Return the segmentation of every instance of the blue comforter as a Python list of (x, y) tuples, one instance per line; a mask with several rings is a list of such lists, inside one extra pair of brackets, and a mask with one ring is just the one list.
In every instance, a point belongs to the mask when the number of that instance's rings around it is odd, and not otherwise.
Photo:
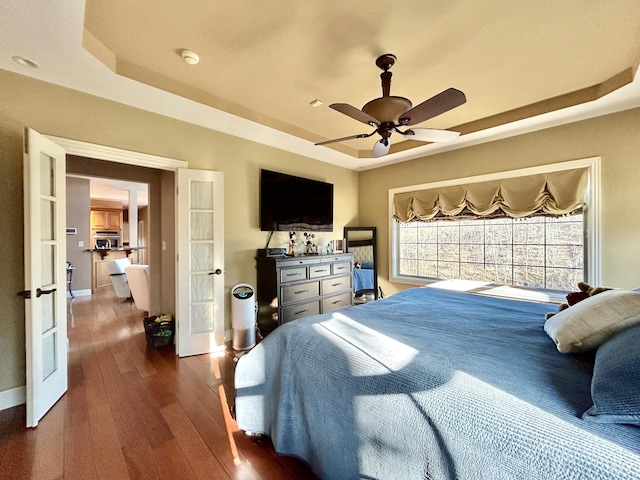
[(374, 272), (373, 269), (357, 268), (353, 270), (353, 288), (354, 292), (358, 293), (364, 290), (370, 290), (374, 291), (374, 285), (373, 276)]
[(269, 434), (278, 453), (302, 457), (322, 479), (586, 479), (640, 479), (640, 430), (639, 426), (594, 424), (579, 418), (591, 406), (590, 387), (593, 357), (561, 354), (543, 331), (544, 313), (556, 309), (551, 305), (487, 297), (418, 287), (370, 303), (281, 325), (238, 362), (235, 376), (237, 424), (241, 430)]

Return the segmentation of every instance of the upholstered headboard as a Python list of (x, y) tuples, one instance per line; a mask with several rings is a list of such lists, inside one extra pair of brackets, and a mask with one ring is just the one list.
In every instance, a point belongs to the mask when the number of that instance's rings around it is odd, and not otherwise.
[(366, 246), (349, 246), (349, 252), (354, 254), (354, 262), (359, 262), (361, 265), (365, 263), (371, 263), (374, 261), (373, 254), (373, 246), (370, 245)]

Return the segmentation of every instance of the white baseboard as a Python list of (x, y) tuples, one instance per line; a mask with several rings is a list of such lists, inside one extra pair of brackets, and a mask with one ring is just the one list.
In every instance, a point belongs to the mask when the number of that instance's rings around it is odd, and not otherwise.
[[(91, 289), (86, 289), (82, 290), (73, 290), (72, 292), (74, 297), (88, 296), (92, 295), (92, 293)], [(67, 298), (71, 298), (71, 294), (67, 291)]]
[(24, 404), (26, 401), (26, 386), (21, 386), (0, 392), (0, 410), (11, 408), (18, 405)]

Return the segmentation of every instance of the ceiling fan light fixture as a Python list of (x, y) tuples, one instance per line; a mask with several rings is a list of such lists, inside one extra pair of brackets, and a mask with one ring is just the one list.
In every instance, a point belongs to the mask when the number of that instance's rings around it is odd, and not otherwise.
[(373, 148), (372, 155), (373, 158), (377, 158), (385, 155), (389, 152), (391, 144), (391, 139), (388, 137), (379, 140), (375, 143)]
[(184, 48), (181, 52), (181, 57), (186, 64), (190, 65), (194, 65), (198, 64), (200, 60), (199, 55), (195, 52), (191, 50), (185, 49)]

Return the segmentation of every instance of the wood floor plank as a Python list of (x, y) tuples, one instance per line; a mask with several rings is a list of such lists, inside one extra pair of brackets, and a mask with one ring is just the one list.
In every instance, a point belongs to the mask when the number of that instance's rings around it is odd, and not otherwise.
[(117, 428), (113, 419), (110, 406), (107, 404), (100, 404), (91, 409), (89, 414), (90, 418), (89, 422), (92, 442), (95, 467), (99, 475), (99, 480), (116, 480), (129, 478), (128, 470), (121, 443), (118, 435)]
[(173, 403), (162, 408), (161, 412), (174, 434), (177, 443), (187, 460), (195, 476), (199, 480), (203, 480), (213, 478), (226, 479), (230, 478), (224, 471), (222, 467), (204, 441), (182, 408), (178, 403)]
[(64, 477), (64, 442), (60, 440), (63, 439), (65, 434), (64, 423), (67, 398), (65, 395), (57, 403), (40, 421), (35, 431), (36, 435), (35, 442), (31, 478), (41, 480), (56, 480)]

